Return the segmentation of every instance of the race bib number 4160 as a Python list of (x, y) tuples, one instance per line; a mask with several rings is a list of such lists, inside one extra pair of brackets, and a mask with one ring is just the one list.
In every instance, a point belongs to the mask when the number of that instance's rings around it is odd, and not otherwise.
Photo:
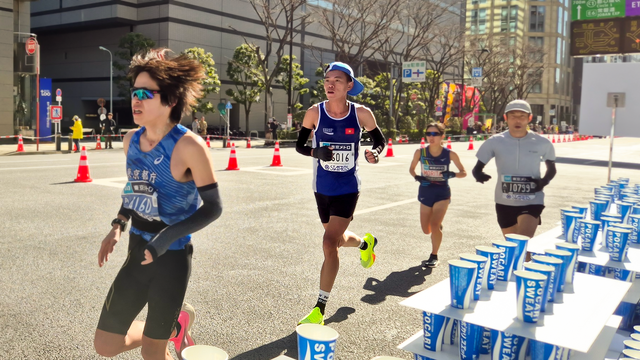
[(519, 176), (503, 175), (502, 182), (502, 189), (503, 197), (507, 199), (514, 200), (523, 200), (523, 201), (535, 199), (536, 185), (532, 181), (532, 177), (523, 176)]
[(353, 168), (355, 164), (355, 147), (353, 143), (337, 143), (321, 142), (320, 147), (328, 146), (333, 148), (333, 156), (331, 161), (320, 161), (322, 168), (327, 171), (336, 172), (346, 172)]
[(134, 211), (144, 218), (150, 221), (160, 220), (157, 199), (157, 193), (154, 186), (145, 181), (133, 181), (127, 183), (122, 193), (123, 203), (124, 207)]

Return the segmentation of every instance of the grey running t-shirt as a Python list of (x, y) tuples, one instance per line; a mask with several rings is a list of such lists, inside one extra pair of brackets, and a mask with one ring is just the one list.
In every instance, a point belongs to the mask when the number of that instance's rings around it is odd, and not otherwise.
[(495, 201), (499, 204), (513, 206), (520, 206), (538, 204), (544, 205), (544, 193), (541, 191), (535, 192), (535, 185), (529, 180), (541, 178), (540, 163), (548, 160), (555, 161), (555, 151), (551, 141), (531, 131), (523, 138), (514, 138), (506, 131), (490, 138), (482, 144), (476, 155), (479, 160), (486, 164), (495, 157), (498, 175), (495, 191)]

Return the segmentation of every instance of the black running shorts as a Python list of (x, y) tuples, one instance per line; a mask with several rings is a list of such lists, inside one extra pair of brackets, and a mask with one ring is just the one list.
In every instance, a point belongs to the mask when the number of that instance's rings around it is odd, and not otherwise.
[(322, 223), (325, 224), (329, 222), (331, 216), (335, 216), (352, 220), (359, 196), (359, 193), (351, 193), (342, 195), (330, 196), (324, 195), (316, 192), (315, 195), (319, 215)]
[(161, 340), (169, 339), (174, 328), (182, 306), (190, 275), (193, 246), (189, 243), (181, 250), (170, 250), (147, 265), (140, 265), (144, 258), (144, 248), (147, 243), (141, 236), (130, 233), (128, 256), (108, 292), (102, 311), (97, 328), (104, 331), (121, 335), (125, 335), (136, 317), (148, 302), (148, 312), (144, 332), (145, 336), (152, 339)]
[(503, 229), (511, 227), (517, 224), (517, 220), (520, 215), (530, 215), (538, 219), (539, 226), (541, 223), (541, 214), (545, 207), (544, 205), (536, 205), (514, 206), (504, 205), (500, 204), (496, 204), (496, 208), (497, 218), (500, 228)]

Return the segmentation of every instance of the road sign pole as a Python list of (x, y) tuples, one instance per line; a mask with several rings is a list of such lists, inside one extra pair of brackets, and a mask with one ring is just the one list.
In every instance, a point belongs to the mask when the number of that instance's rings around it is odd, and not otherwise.
[(615, 101), (614, 105), (612, 109), (612, 120), (611, 124), (610, 143), (609, 159), (608, 168), (608, 178), (607, 182), (609, 183), (611, 180), (612, 159), (613, 145), (614, 141), (615, 125), (617, 101), (617, 99), (613, 100)]

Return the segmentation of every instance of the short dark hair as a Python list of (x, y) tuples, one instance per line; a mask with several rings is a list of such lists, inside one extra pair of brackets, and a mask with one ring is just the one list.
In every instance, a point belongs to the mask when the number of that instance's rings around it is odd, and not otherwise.
[(436, 127), (441, 134), (444, 135), (446, 130), (444, 125), (442, 123), (436, 122), (432, 122), (427, 125), (426, 130), (427, 130), (431, 127)]
[(114, 115), (110, 112), (106, 115), (110, 116), (109, 115), (113, 116)]
[(170, 122), (179, 123), (182, 117), (191, 113), (191, 106), (197, 105), (197, 99), (203, 96), (201, 81), (205, 78), (204, 67), (196, 60), (191, 59), (185, 54), (169, 58), (168, 53), (172, 51), (163, 47), (136, 54), (132, 59), (128, 75), (134, 82), (141, 72), (147, 72), (158, 85), (161, 92), (161, 104), (173, 106), (170, 115)]

